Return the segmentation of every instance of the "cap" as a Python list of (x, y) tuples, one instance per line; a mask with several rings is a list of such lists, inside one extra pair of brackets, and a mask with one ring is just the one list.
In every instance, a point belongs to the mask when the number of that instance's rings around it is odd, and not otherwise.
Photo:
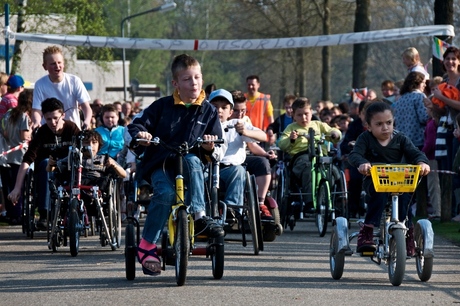
[(233, 106), (234, 104), (232, 96), (230, 92), (224, 89), (218, 89), (212, 92), (211, 93), (209, 97), (209, 102), (218, 97), (224, 98), (225, 99)]
[(12, 89), (16, 89), (21, 87), (24, 86), (24, 79), (19, 75), (11, 75), (8, 80), (6, 85)]

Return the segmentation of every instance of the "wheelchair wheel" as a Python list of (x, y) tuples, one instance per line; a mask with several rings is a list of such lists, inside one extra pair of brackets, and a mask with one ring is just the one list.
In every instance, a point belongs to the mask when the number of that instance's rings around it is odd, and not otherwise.
[(136, 268), (135, 264), (136, 262), (136, 251), (137, 251), (135, 235), (135, 229), (134, 224), (130, 223), (126, 226), (125, 237), (125, 268), (126, 276), (127, 280), (135, 280)]
[(176, 228), (176, 235), (174, 244), (175, 258), (175, 268), (176, 282), (178, 286), (184, 285), (186, 279), (188, 260), (188, 258), (190, 251), (189, 229), (187, 213), (185, 209), (179, 209), (177, 213)]
[(214, 279), (221, 279), (223, 275), (224, 269), (224, 237), (213, 238), (210, 255), (212, 263), (212, 271)]
[[(419, 278), (422, 282), (426, 282), (431, 278), (433, 266), (433, 254), (426, 254), (424, 253), (426, 245), (425, 239), (428, 233), (426, 233), (427, 229), (420, 225), (421, 220), (415, 225), (414, 232), (414, 238), (416, 247), (415, 252), (415, 260), (417, 273)], [(430, 226), (428, 230), (432, 230), (430, 222)]]
[(254, 255), (258, 255), (260, 250), (260, 245), (259, 240), (262, 240), (262, 238), (259, 234), (257, 227), (261, 228), (260, 219), (260, 214), (258, 205), (255, 199), (255, 192), (254, 194), (255, 186), (252, 179), (248, 172), (247, 174), (246, 179), (246, 191), (245, 189), (246, 197), (246, 204), (245, 202), (247, 212), (247, 216), (250, 229), (252, 237), (252, 241), (254, 250)]
[(388, 272), (390, 281), (393, 286), (398, 286), (402, 283), (404, 276), (405, 272), (406, 260), (406, 252), (405, 235), (403, 229), (393, 229), (392, 236), (390, 239), (389, 244)]
[(329, 255), (330, 269), (331, 275), (333, 279), (338, 280), (342, 277), (344, 268), (345, 258), (345, 254), (342, 252), (338, 252), (339, 243), (339, 239), (336, 226), (334, 226), (332, 231), (330, 243), (330, 251)]
[(70, 249), (71, 256), (76, 257), (78, 254), (79, 250), (80, 228), (79, 208), (79, 204), (78, 200), (74, 198), (71, 201), (69, 205), (68, 228), (69, 237)]
[(332, 176), (333, 184), (331, 188), (332, 202), (334, 206), (335, 217), (343, 217), (348, 219), (348, 206), (347, 208), (348, 197), (346, 184), (346, 180), (344, 172), (338, 169), (334, 164), (332, 167)]
[(25, 233), (27, 237), (33, 239), (34, 235), (35, 219), (35, 213), (34, 198), (33, 194), (34, 190), (33, 189), (34, 183), (33, 170), (28, 168), (26, 175), (24, 186), (23, 195), (23, 208), (22, 206), (23, 214), (23, 221), (22, 227), (23, 233)]
[(327, 230), (328, 219), (329, 215), (329, 208), (330, 192), (329, 187), (326, 180), (321, 180), (319, 186), (317, 194), (316, 213), (316, 221), (317, 227), (320, 237), (324, 236)]
[(117, 185), (114, 183), (111, 184), (112, 193), (110, 197), (109, 204), (109, 213), (108, 215), (109, 219), (108, 226), (110, 231), (110, 235), (112, 239), (111, 246), (112, 250), (116, 250), (120, 246), (121, 234), (121, 217), (120, 210), (118, 205), (120, 201), (117, 201), (118, 198)]

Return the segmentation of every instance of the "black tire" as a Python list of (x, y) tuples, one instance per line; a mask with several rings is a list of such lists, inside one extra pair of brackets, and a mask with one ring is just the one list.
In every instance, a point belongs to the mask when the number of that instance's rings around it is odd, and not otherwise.
[(406, 260), (406, 249), (405, 234), (402, 229), (396, 228), (398, 229), (393, 229), (392, 236), (389, 241), (389, 250), (388, 269), (388, 273), (390, 281), (393, 286), (398, 286), (402, 283), (404, 276), (405, 272)]
[(340, 170), (337, 166), (333, 165), (332, 168), (332, 178), (333, 184), (331, 188), (331, 195), (335, 213), (335, 217), (343, 217), (348, 219), (348, 211), (347, 206), (348, 198), (347, 193), (346, 180), (344, 172)]
[(211, 256), (212, 266), (212, 271), (214, 279), (221, 279), (223, 275), (224, 269), (224, 237), (213, 238), (213, 244), (211, 253), (210, 258)]
[(334, 226), (332, 231), (330, 243), (330, 252), (329, 256), (330, 268), (331, 275), (333, 279), (338, 280), (342, 277), (344, 268), (345, 258), (345, 254), (342, 252), (338, 252), (338, 248), (339, 240), (336, 226)]
[(126, 226), (125, 237), (125, 268), (126, 276), (127, 280), (134, 280), (136, 272), (136, 255), (137, 249), (136, 245), (135, 230), (134, 224), (130, 223)]
[(74, 198), (71, 201), (69, 205), (68, 228), (69, 237), (70, 251), (72, 257), (76, 257), (79, 251), (80, 229), (79, 206), (78, 200)]
[(60, 245), (61, 234), (60, 225), (60, 203), (61, 203), (59, 199), (55, 199), (57, 200), (54, 200), (54, 204), (50, 207), (50, 211), (49, 214), (50, 218), (47, 223), (52, 225), (48, 227), (48, 237), (49, 247), (53, 252), (57, 252), (58, 248)]
[(175, 268), (176, 282), (178, 286), (184, 285), (186, 279), (188, 262), (188, 258), (190, 251), (189, 229), (188, 222), (188, 218), (187, 213), (185, 209), (179, 209), (177, 213), (175, 245), (174, 244), (175, 256)]
[(254, 175), (250, 175), (251, 181), (251, 185), (252, 185), (250, 190), (252, 190), (254, 198), (255, 208), (254, 206), (255, 213), (254, 215), (256, 223), (256, 228), (258, 240), (259, 251), (263, 251), (264, 249), (264, 241), (263, 237), (262, 226), (260, 208), (258, 202), (258, 197), (256, 180)]
[[(254, 198), (253, 187), (251, 178), (247, 172), (246, 179), (246, 186), (245, 190), (246, 198), (246, 202), (245, 202), (248, 221), (251, 233), (253, 246), (254, 250), (254, 255), (258, 255), (260, 250), (259, 245), (259, 239), (257, 228), (257, 224), (261, 225), (260, 224), (260, 216), (259, 209), (258, 204)], [(259, 224), (257, 221), (257, 214), (259, 217)]]
[(327, 230), (329, 213), (329, 206), (330, 192), (328, 184), (326, 180), (321, 180), (319, 184), (319, 188), (318, 188), (316, 200), (317, 200), (316, 207), (316, 221), (318, 232), (320, 237), (324, 237)]
[(23, 223), (22, 227), (23, 233), (25, 233), (27, 237), (33, 239), (33, 235), (35, 220), (34, 212), (35, 208), (33, 202), (34, 201), (33, 190), (34, 181), (33, 174), (33, 170), (28, 168), (25, 180), (23, 199), (23, 208), (22, 206), (23, 214)]
[(414, 230), (414, 238), (416, 247), (415, 252), (415, 260), (417, 273), (419, 278), (422, 282), (426, 282), (431, 278), (433, 266), (433, 256), (427, 257), (424, 256), (425, 241), (426, 233), (424, 233), (424, 228), (417, 223)]
[(119, 209), (116, 208), (118, 203), (117, 199), (118, 197), (117, 186), (116, 182), (112, 180), (110, 185), (112, 194), (111, 194), (109, 202), (108, 225), (110, 232), (111, 240), (112, 238), (111, 245), (111, 249), (116, 250), (120, 246), (121, 224), (121, 216), (119, 213)]

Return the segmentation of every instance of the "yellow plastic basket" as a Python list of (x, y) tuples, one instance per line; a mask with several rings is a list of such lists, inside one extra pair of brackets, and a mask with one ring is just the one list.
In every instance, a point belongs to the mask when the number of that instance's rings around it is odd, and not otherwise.
[(420, 169), (420, 165), (394, 164), (388, 164), (384, 165), (376, 165), (372, 166), (371, 170), (371, 174), (375, 189), (378, 192), (414, 192), (417, 186)]

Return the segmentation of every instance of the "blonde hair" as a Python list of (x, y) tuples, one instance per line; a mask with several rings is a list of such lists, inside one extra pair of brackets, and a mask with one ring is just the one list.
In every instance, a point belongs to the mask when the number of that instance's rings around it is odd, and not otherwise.
[(47, 63), (46, 62), (46, 57), (49, 55), (57, 54), (61, 54), (62, 56), (62, 49), (59, 47), (55, 45), (54, 46), (50, 46), (46, 48), (43, 52), (43, 64)]
[(0, 72), (0, 85), (6, 85), (7, 82), (9, 77), (8, 74), (4, 73), (5, 72)]
[(413, 47), (409, 47), (403, 51), (402, 56), (407, 59), (410, 60), (413, 65), (420, 62), (420, 57), (419, 53), (417, 49)]

